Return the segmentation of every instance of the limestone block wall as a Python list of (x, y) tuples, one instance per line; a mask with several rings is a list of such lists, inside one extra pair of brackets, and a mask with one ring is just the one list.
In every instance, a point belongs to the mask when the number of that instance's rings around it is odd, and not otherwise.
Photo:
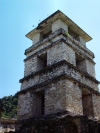
[[(67, 61), (75, 66), (76, 66), (76, 60), (75, 51), (70, 47), (66, 44), (62, 42), (63, 43), (59, 42), (58, 44), (53, 46), (49, 49), (47, 51), (45, 50), (44, 52), (47, 52), (47, 66), (50, 65), (51, 65), (62, 60), (66, 60)], [(36, 72), (36, 71), (41, 69), (42, 62), (38, 60), (40, 59), (37, 58), (37, 55), (34, 55), (34, 56), (26, 61), (25, 62), (25, 67), (24, 76), (26, 76), (32, 73), (32, 72)], [(90, 74), (91, 76), (95, 77), (95, 74), (94, 63), (93, 63), (90, 61), (86, 59), (82, 60), (84, 61), (79, 62), (77, 68), (78, 68), (84, 72), (86, 72)]]
[[(78, 85), (73, 83), (72, 81), (66, 79), (62, 79), (57, 82), (51, 83), (46, 87), (43, 88), (45, 88), (44, 93), (45, 98), (44, 105), (45, 103), (44, 114), (46, 115), (59, 112), (62, 111), (67, 111), (71, 112), (75, 114), (83, 114), (82, 107), (82, 96), (81, 91), (78, 86)], [(38, 113), (40, 109), (40, 105), (37, 100), (37, 93), (31, 92), (27, 92), (27, 93), (19, 95), (18, 109), (18, 119), (25, 119), (29, 118), (33, 116), (37, 116), (37, 111)]]
[(66, 108), (66, 103), (67, 105), (66, 101), (67, 103), (66, 98), (66, 94), (65, 96), (66, 91), (65, 80), (61, 80), (56, 83), (51, 83), (45, 91), (45, 113), (46, 115), (59, 112), (62, 111), (64, 111)]
[(64, 47), (65, 51), (64, 52), (64, 59), (70, 63), (73, 64), (74, 67), (76, 64), (75, 55), (75, 51), (70, 47), (64, 43), (62, 43)]
[(82, 95), (81, 91), (78, 86), (79, 85), (75, 85), (73, 82), (66, 79), (62, 80), (61, 80), (54, 84), (51, 84), (45, 91), (45, 113), (46, 115), (62, 111), (65, 111), (66, 110), (75, 114), (81, 114), (81, 115), (83, 114), (82, 101)]
[(92, 94), (93, 106), (94, 113), (94, 117), (100, 121), (100, 94), (99, 96), (94, 94)]
[(77, 38), (78, 42), (79, 40), (81, 44), (86, 47), (86, 41), (80, 36), (78, 36)]
[(47, 64), (50, 65), (51, 65), (62, 60), (66, 60), (67, 61), (75, 66), (76, 64), (75, 58), (75, 54), (74, 50), (64, 43), (60, 43), (56, 45), (49, 49), (48, 50), (47, 55), (48, 53), (48, 57)]
[(86, 60), (87, 72), (88, 73), (92, 76), (95, 77), (95, 64), (94, 64), (88, 60)]
[(66, 110), (67, 110), (75, 114), (79, 114), (82, 115), (83, 114), (82, 99), (82, 93), (80, 89), (79, 88), (78, 84), (74, 84), (71, 80), (67, 80), (67, 78), (65, 84), (66, 82)]
[(42, 40), (43, 38), (42, 34), (40, 33), (36, 33), (38, 34), (34, 35), (32, 44), (34, 44)]
[[(37, 43), (33, 45), (27, 49), (25, 50), (28, 51), (24, 54), (26, 54), (26, 57), (30, 57), (30, 56), (39, 52), (40, 54), (40, 51), (44, 51), (45, 48), (45, 50), (48, 49), (48, 46), (49, 48), (52, 42), (56, 42), (56, 41), (61, 39), (62, 37), (63, 39), (63, 35), (59, 35), (57, 36), (58, 33), (60, 33), (56, 31), (56, 32), (52, 34), (48, 37), (44, 39), (40, 42)], [(54, 44), (57, 45), (57, 43)]]
[[(31, 51), (27, 53), (26, 54), (27, 58), (26, 58), (27, 60), (25, 62), (25, 76), (31, 73), (32, 72), (36, 72), (34, 71), (38, 70), (39, 66), (38, 63), (39, 65), (37, 58), (38, 55), (43, 52), (47, 52), (47, 65), (50, 65), (54, 63), (64, 59), (67, 60), (67, 61), (75, 66), (76, 64), (76, 60), (75, 53), (82, 53), (82, 59), (84, 56), (85, 61), (84, 60), (83, 63), (84, 64), (84, 62), (86, 62), (85, 65), (82, 65), (81, 64), (81, 69), (85, 71), (83, 72), (88, 72), (91, 76), (95, 77), (94, 67), (94, 63), (92, 62), (93, 58), (93, 53), (92, 55), (91, 51), (87, 50), (87, 48), (83, 48), (82, 45), (79, 45), (80, 43), (74, 39), (72, 38), (66, 39), (66, 37), (62, 35), (58, 35), (58, 33), (63, 32), (61, 33), (65, 32), (63, 30), (59, 30), (55, 32), (53, 33), (55, 34), (50, 35), (49, 39), (50, 38), (52, 40), (53, 44), (47, 39), (49, 38), (47, 38), (40, 42), (33, 45), (28, 49), (25, 51)], [(65, 43), (61, 41), (61, 42), (57, 40), (61, 39), (62, 38), (66, 40), (66, 45)], [(90, 62), (85, 56), (89, 57), (91, 60)], [(57, 42), (58, 41), (58, 44)]]
[(33, 72), (35, 72), (37, 68), (37, 56), (35, 56), (32, 58), (27, 60), (25, 63), (24, 76), (26, 76), (32, 73)]
[(55, 21), (52, 25), (52, 33), (56, 31), (61, 28), (65, 30), (67, 33), (68, 31), (68, 26), (61, 20), (59, 19)]
[(65, 66), (60, 67), (52, 68), (50, 72), (49, 70), (45, 72), (41, 72), (41, 73), (36, 75), (32, 78), (27, 79), (29, 80), (24, 80), (22, 84), (21, 85), (21, 90), (24, 90), (35, 85), (41, 84), (42, 83), (46, 81), (46, 82), (52, 79), (53, 78), (54, 78), (61, 75), (62, 74), (64, 74), (65, 68)]
[(22, 118), (26, 119), (32, 116), (33, 116), (33, 112), (35, 109), (34, 110), (35, 106), (35, 102), (36, 103), (34, 94), (29, 92), (27, 92), (27, 93), (19, 95), (18, 100), (18, 113), (17, 111), (18, 115), (18, 119), (24, 119)]
[(93, 89), (98, 91), (98, 83), (96, 83), (92, 80), (89, 79), (84, 76), (82, 76), (80, 72), (79, 72), (74, 69), (67, 66), (66, 67), (66, 74), (70, 76), (70, 77), (75, 79), (75, 80), (79, 81), (85, 85), (86, 85), (93, 88)]
[(82, 43), (76, 40), (76, 39), (71, 36), (70, 36), (67, 42), (69, 44), (71, 45), (69, 46), (72, 46), (76, 52), (81, 54), (81, 55), (86, 57), (86, 56), (90, 58), (92, 61), (94, 57), (94, 55), (87, 47), (83, 47), (85, 46), (81, 44)]
[(48, 68), (47, 70), (42, 72), (42, 70), (39, 75), (38, 73), (36, 74), (31, 78), (31, 77), (26, 80), (22, 79), (23, 80), (21, 86), (21, 90), (24, 90), (38, 84), (40, 84), (45, 81), (48, 82), (46, 81), (53, 79), (51, 78), (55, 78), (61, 75), (61, 74), (65, 74), (69, 77), (78, 81), (83, 84), (93, 88), (93, 89), (98, 91), (98, 83), (95, 82), (84, 75), (75, 69), (71, 67), (66, 64), (62, 64), (64, 63), (57, 65), (57, 68), (56, 66), (52, 67), (53, 68), (49, 70)]
[[(54, 42), (62, 38), (66, 40), (66, 41), (69, 45), (70, 46), (72, 47), (83, 54), (84, 56), (84, 54), (90, 58), (91, 59), (93, 59), (94, 55), (88, 48), (83, 46), (82, 44), (81, 46), (81, 43), (71, 36), (70, 35), (69, 39), (65, 38), (67, 37), (65, 33), (65, 30), (61, 29), (58, 30), (53, 33), (48, 37), (47, 38), (42, 40), (42, 41), (37, 43), (33, 45), (27, 49), (25, 51), (26, 56), (28, 57), (33, 54), (39, 51), (44, 48), (46, 48), (46, 47), (51, 45), (51, 43), (47, 40), (51, 39), (49, 40), (53, 40), (53, 42)], [(65, 34), (65, 36), (61, 35), (64, 34)]]

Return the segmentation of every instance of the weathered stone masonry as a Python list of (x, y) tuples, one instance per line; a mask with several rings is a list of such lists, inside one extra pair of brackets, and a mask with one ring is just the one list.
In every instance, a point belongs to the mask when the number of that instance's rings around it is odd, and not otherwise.
[[(87, 116), (85, 120), (90, 119), (96, 119), (98, 122), (100, 119), (100, 94), (98, 91), (98, 87), (99, 81), (96, 80), (95, 75), (95, 62), (93, 61), (94, 55), (86, 46), (86, 42), (90, 41), (92, 38), (86, 33), (81, 29), (71, 20), (61, 12), (58, 11), (40, 23), (37, 28), (33, 30), (26, 35), (28, 38), (32, 40), (32, 46), (25, 50), (26, 59), (24, 60), (25, 64), (24, 77), (20, 81), (21, 85), (21, 89), (18, 93), (19, 100), (18, 101), (18, 119), (16, 131), (20, 130), (18, 127), (22, 128), (20, 127), (24, 124), (19, 123), (25, 119), (33, 118), (38, 117), (38, 118), (43, 117), (45, 123), (45, 117), (49, 115), (55, 114), (59, 112), (66, 112), (74, 115), (75, 119), (71, 120), (78, 126), (78, 132), (84, 132), (81, 126), (82, 122), (80, 117)], [(35, 132), (36, 123), (33, 122), (33, 126), (29, 127), (29, 131), (34, 129)], [(37, 131), (43, 133), (44, 129), (40, 131)], [(75, 116), (78, 116), (78, 120), (77, 120)], [(86, 133), (89, 133), (88, 128)], [(55, 133), (54, 129), (51, 131)], [(23, 127), (21, 130), (24, 131)], [(63, 133), (66, 130), (64, 129)], [(83, 122), (84, 128), (85, 126)], [(89, 120), (88, 123), (89, 125)]]

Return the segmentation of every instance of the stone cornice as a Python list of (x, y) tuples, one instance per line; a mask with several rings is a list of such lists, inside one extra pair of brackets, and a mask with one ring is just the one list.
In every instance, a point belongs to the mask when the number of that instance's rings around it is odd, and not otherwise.
[(70, 67), (74, 69), (83, 75), (87, 78), (95, 82), (96, 83), (100, 83), (99, 81), (98, 81), (87, 73), (85, 73), (81, 71), (75, 66), (74, 66), (70, 63), (65, 60), (61, 60), (63, 61), (60, 61), (50, 66), (47, 66), (47, 68), (40, 70), (36, 72), (32, 73), (29, 75), (19, 80), (20, 84), (21, 83), (25, 80), (27, 80), (35, 76), (36, 75), (43, 73), (47, 71), (50, 71), (51, 69), (60, 65), (66, 64)]
[(18, 95), (22, 93), (24, 94), (25, 93), (29, 91), (31, 91), (37, 88), (45, 86), (52, 82), (55, 82), (59, 80), (57, 79), (61, 79), (65, 77), (66, 76), (65, 72), (64, 74), (62, 74), (59, 76), (57, 76), (53, 78), (52, 79), (47, 81), (47, 80), (39, 84), (32, 86), (33, 87), (28, 87), (27, 89), (19, 91), (20, 92), (17, 92)]
[[(41, 83), (35, 85), (31, 87), (29, 87), (24, 90), (19, 91), (17, 94), (23, 94), (29, 91), (35, 91), (35, 89), (45, 86), (53, 82), (55, 82), (61, 79), (67, 79), (72, 80), (75, 84), (78, 83), (80, 87), (80, 88), (84, 88), (87, 89), (92, 93), (97, 94), (95, 95), (100, 95), (100, 93), (97, 91), (93, 89), (95, 88), (90, 87), (87, 85), (83, 83), (82, 83), (78, 80), (77, 80), (74, 78), (68, 75), (64, 72), (65, 73), (63, 73), (59, 76), (55, 76), (54, 78), (50, 79), (47, 80)], [(58, 65), (58, 63), (54, 64), (56, 65), (51, 67), (50, 65), (50, 67), (43, 70), (37, 72), (32, 75), (32, 74), (28, 76), (23, 78), (23, 79), (20, 80), (20, 82), (24, 82), (22, 81), (27, 80), (31, 78), (35, 75), (39, 74), (43, 72), (45, 72), (51, 69), (53, 69), (51, 68), (59, 65), (60, 65), (64, 63), (69, 63), (65, 61), (61, 61), (61, 63), (60, 61)], [(98, 83), (100, 82), (98, 81), (92, 77), (88, 75), (86, 76), (95, 82)], [(71, 64), (69, 64), (70, 66), (71, 68)], [(82, 73), (85, 75), (87, 74)], [(76, 68), (75, 68), (76, 70), (78, 69)]]
[(99, 96), (100, 96), (100, 93), (92, 88), (92, 87), (87, 86), (86, 84), (82, 83), (74, 78), (73, 78), (66, 74), (62, 74), (62, 75), (55, 77), (50, 80), (43, 82), (37, 85), (31, 86), (33, 87), (28, 87), (27, 89), (19, 91), (18, 93), (17, 91), (17, 95), (24, 94), (28, 92), (29, 91), (36, 92), (36, 89), (41, 87), (46, 86), (51, 83), (53, 83), (59, 80), (64, 79), (68, 79), (72, 81), (76, 84), (77, 82), (79, 85), (80, 89), (84, 89), (84, 87), (86, 91), (87, 89), (90, 93), (95, 94)]

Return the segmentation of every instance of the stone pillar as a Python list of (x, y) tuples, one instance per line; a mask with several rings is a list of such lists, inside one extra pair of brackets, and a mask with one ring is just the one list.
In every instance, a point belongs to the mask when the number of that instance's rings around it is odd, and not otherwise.
[(43, 35), (40, 33), (38, 33), (34, 35), (32, 41), (33, 39), (33, 43), (31, 44), (34, 44), (42, 40), (43, 39)]
[[(87, 73), (93, 77), (95, 78), (95, 63), (92, 62), (88, 60), (86, 60)], [(97, 90), (98, 92), (98, 88), (94, 88)]]
[(86, 47), (86, 41), (84, 40), (85, 39), (80, 36), (78, 36), (77, 39), (80, 43)]
[(68, 26), (61, 20), (59, 19), (55, 21), (52, 25), (52, 33), (53, 33), (59, 29), (61, 28), (65, 30), (67, 33), (68, 31)]
[(94, 114), (94, 118), (100, 121), (100, 95), (92, 94), (93, 108)]

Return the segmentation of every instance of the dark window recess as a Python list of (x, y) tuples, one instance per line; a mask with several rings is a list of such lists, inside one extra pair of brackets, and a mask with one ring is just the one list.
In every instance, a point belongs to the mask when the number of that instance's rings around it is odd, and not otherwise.
[(44, 54), (43, 54), (39, 56), (38, 56), (37, 60), (37, 64), (38, 70), (39, 70), (43, 69), (47, 67), (47, 53), (46, 53)]
[(83, 110), (83, 114), (87, 116), (93, 117), (94, 116), (93, 109), (92, 95), (84, 91), (82, 91), (82, 98)]
[(45, 97), (44, 99), (45, 95), (44, 97), (44, 91), (39, 91), (41, 92), (36, 93), (36, 105), (35, 116), (41, 117), (40, 116), (44, 115), (44, 110), (45, 106), (44, 102), (45, 104)]
[(79, 35), (74, 32), (71, 28), (68, 28), (68, 33), (77, 40), (77, 38)]
[(52, 35), (52, 31), (50, 31), (48, 32), (43, 34), (43, 39), (47, 38), (51, 33)]
[(80, 56), (81, 55), (76, 54), (76, 67), (80, 70), (84, 72), (86, 72), (86, 60)]

